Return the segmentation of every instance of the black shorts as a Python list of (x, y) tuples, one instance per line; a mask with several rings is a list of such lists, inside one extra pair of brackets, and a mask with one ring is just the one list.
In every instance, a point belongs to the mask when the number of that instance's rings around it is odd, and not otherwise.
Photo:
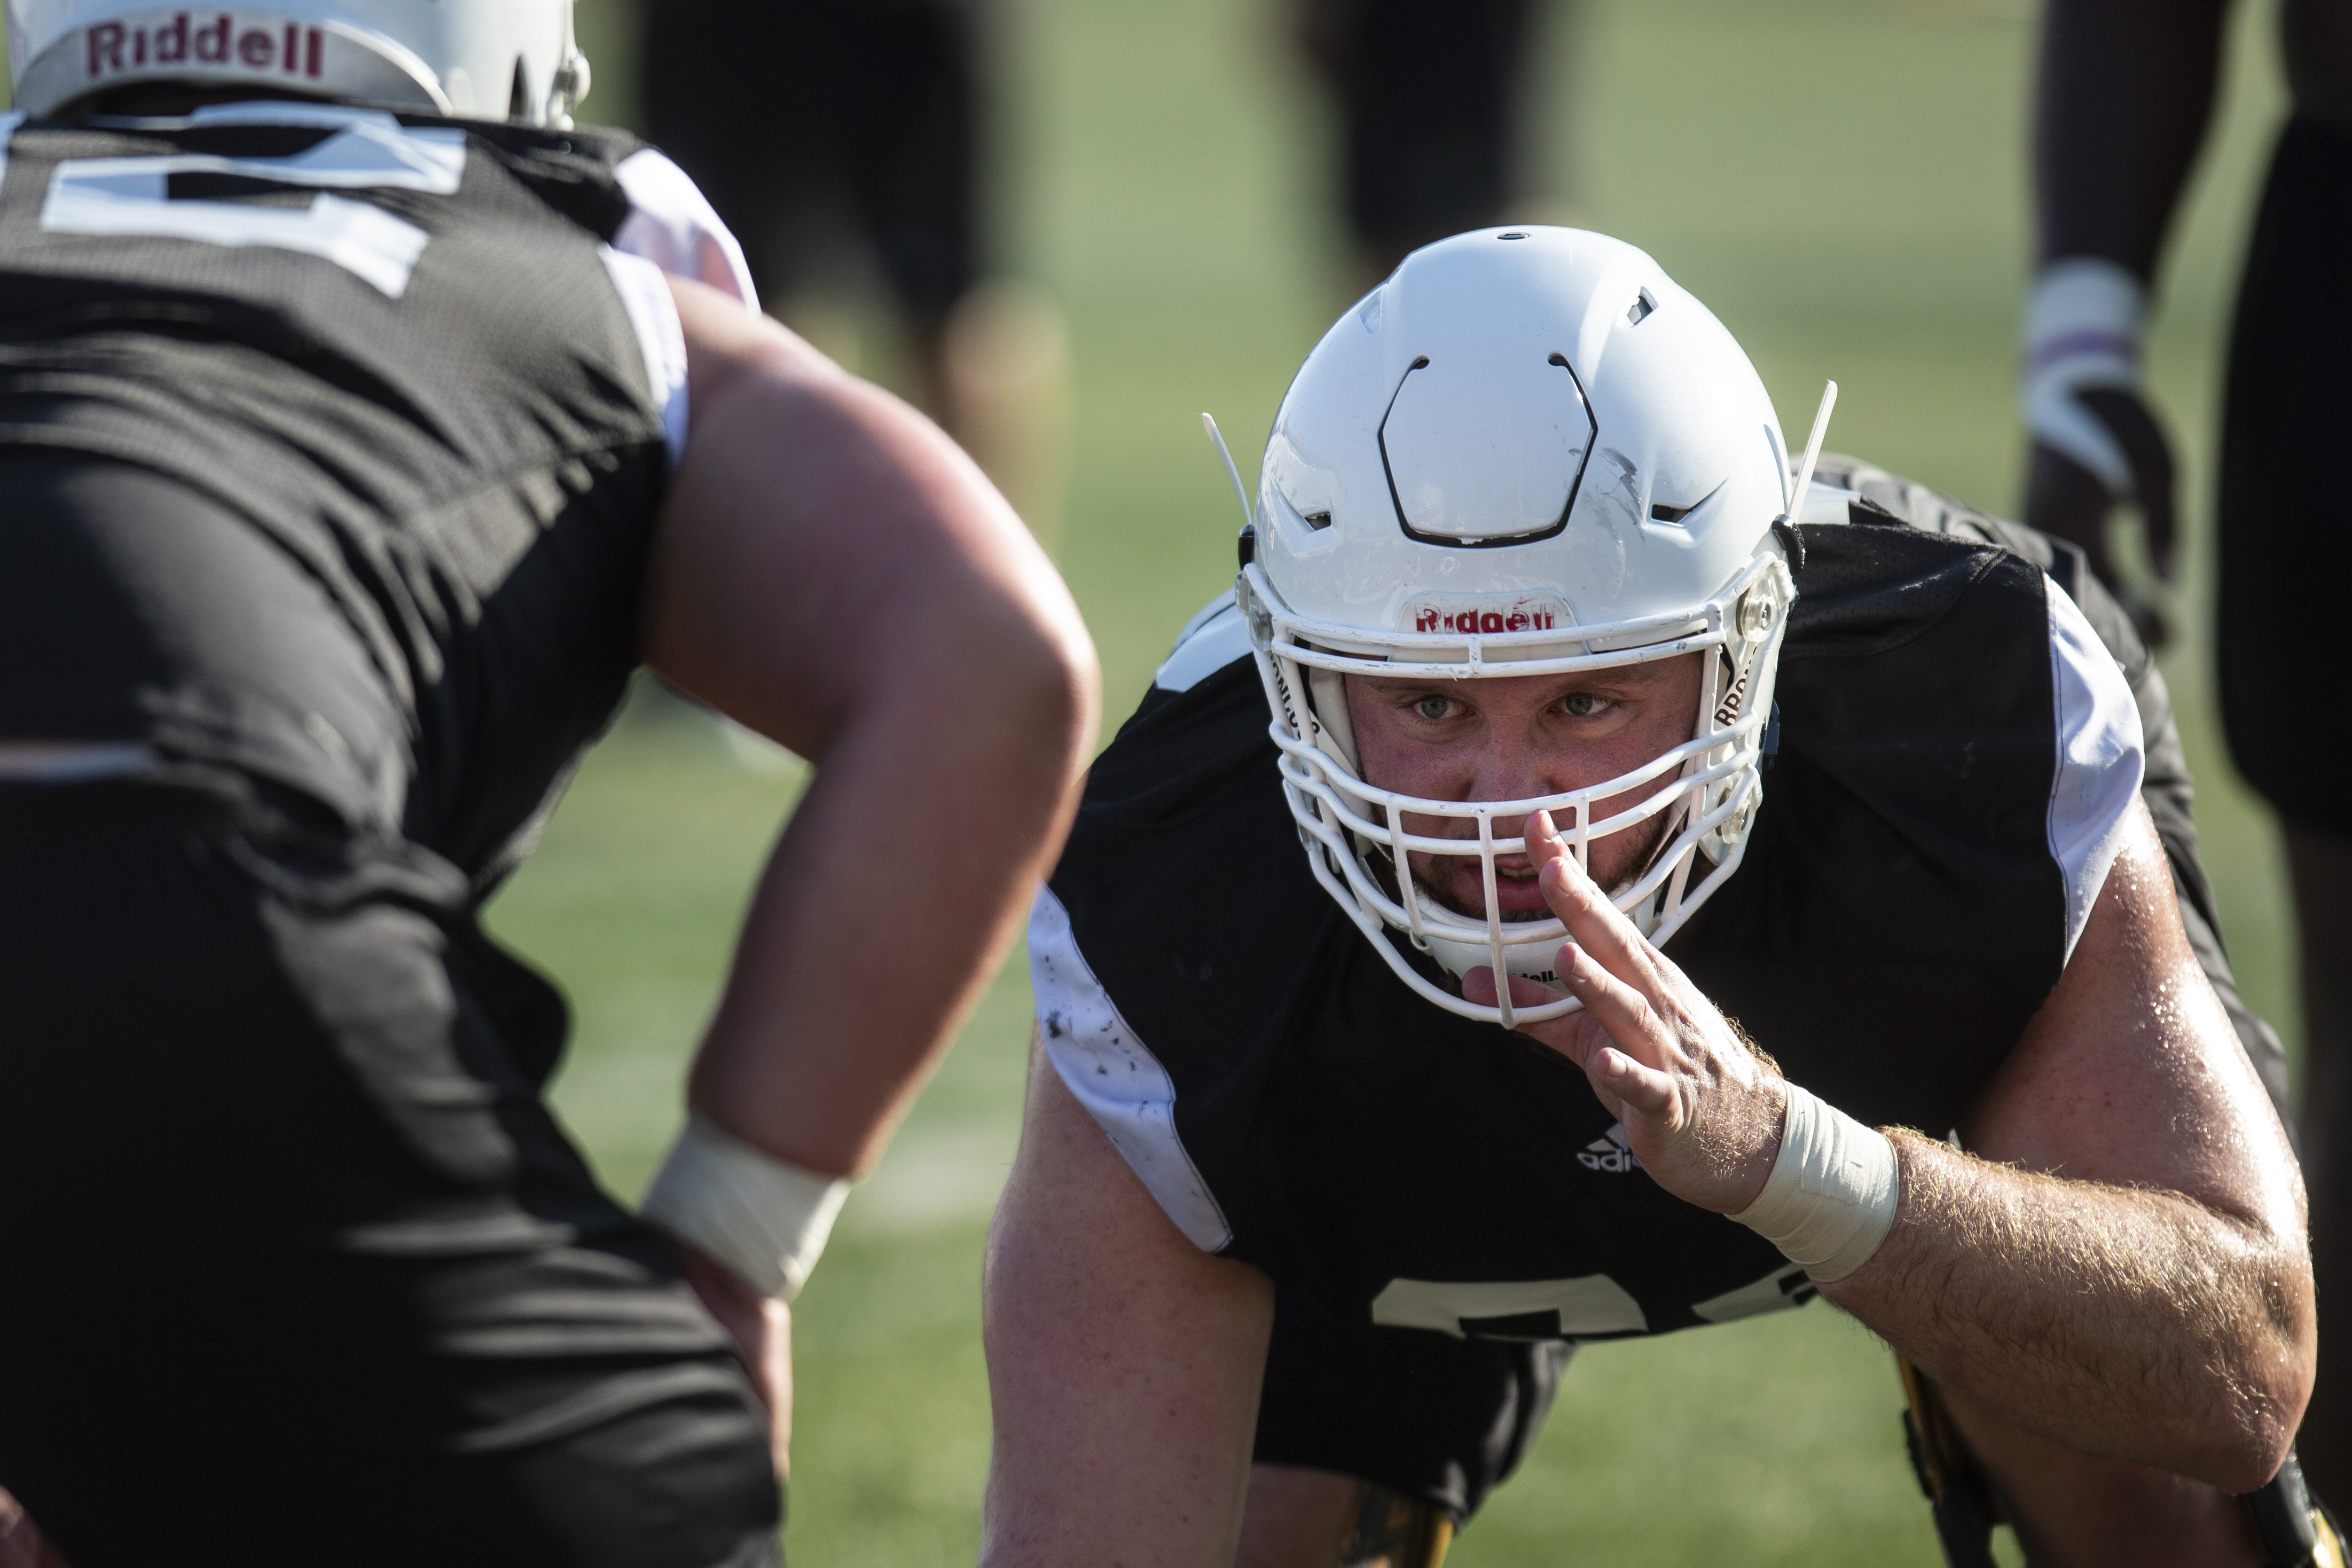
[(2234, 762), (2252, 785), (2288, 818), (2317, 825), (2331, 823), (2337, 808), (2332, 784), (2352, 761), (2352, 737), (2310, 694), (2330, 689), (2352, 622), (2338, 585), (2352, 578), (2352, 501), (2339, 472), (2340, 445), (2352, 421), (2352, 300), (2344, 285), (2344, 258), (2352, 252), (2352, 141), (2308, 121), (2294, 121), (2280, 137), (2249, 249), (2229, 359), (2220, 488), (2216, 657), (2224, 726)]
[(647, 132), (698, 183), (740, 240), (761, 289), (782, 295), (802, 286), (846, 248), (866, 248), (919, 329), (935, 329), (978, 277), (979, 16), (977, 0), (665, 0), (646, 8), (645, 99)]
[(1516, 1469), (1541, 1426), (1574, 1347), (1563, 1342), (1517, 1343), (1344, 1321), (1325, 1313), (1297, 1289), (1279, 1289), (1254, 1448), (1255, 1462), (1322, 1469), (1373, 1481), (1403, 1494), (1434, 1501), (1458, 1521), (1467, 1520), (1493, 1489)]
[(0, 785), (0, 1476), (79, 1568), (147, 1568), (155, 1563), (529, 1564), (696, 1568), (776, 1563), (780, 1500), (760, 1407), (740, 1363), (651, 1234), (601, 1191), (540, 1100), (564, 1024), (555, 993), (478, 933), (462, 877), (422, 852), (356, 837), (300, 796), (217, 778), (203, 788), (136, 783)]
[(1345, 204), (1358, 240), (1375, 252), (1397, 255), (1460, 231), (1497, 220), (1518, 184), (1519, 99), (1529, 9), (1526, 0), (1309, 0), (1308, 44), (1333, 86), (1343, 118)]

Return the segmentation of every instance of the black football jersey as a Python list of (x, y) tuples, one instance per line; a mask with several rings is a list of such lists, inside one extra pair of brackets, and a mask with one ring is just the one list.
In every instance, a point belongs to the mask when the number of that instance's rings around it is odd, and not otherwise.
[[(1200, 1246), (1253, 1263), (1339, 1316), (1474, 1336), (1591, 1339), (1671, 1330), (1794, 1304), (1811, 1294), (1802, 1273), (1754, 1232), (1669, 1196), (1643, 1174), (1580, 1070), (1522, 1036), (1449, 1013), (1414, 996), (1312, 878), (1280, 791), (1263, 689), (1234, 615), (1213, 605), (1095, 768), (1067, 850), (1032, 913), (1031, 960), (1045, 1051), (1172, 1219)], [(1831, 523), (1811, 523), (1778, 678), (1778, 740), (1744, 864), (1670, 942), (1669, 954), (1803, 1086), (1868, 1124), (1955, 1130), (2059, 978), (2106, 863), (2082, 847), (2119, 823), (2142, 783), (2141, 722), (2162, 738), (2148, 798), (2185, 831), (2185, 774), (2178, 810), (2158, 799), (2177, 753), (2160, 686), (2137, 648), (2139, 694), (2044, 567), (2074, 565), (2042, 542), (1960, 510), (1900, 518), (1861, 488), (1877, 471), (1846, 464)]]
[[(197, 654), (142, 682), (100, 680), (111, 649), (142, 634), (96, 598), (60, 592), (35, 565), (40, 541), (0, 537), (10, 567), (0, 584), (0, 737), (144, 740), (176, 764), (215, 763), (293, 784), (359, 825), (407, 837), (486, 879), (503, 865), (562, 768), (609, 718), (635, 663), (641, 567), (667, 478), (666, 420), (677, 390), (655, 384), (661, 345), (624, 295), (647, 283), (605, 244), (632, 215), (616, 167), (640, 147), (625, 134), (495, 126), (321, 105), (233, 104), (179, 119), (48, 124), (0, 115), (0, 460), (30, 447), (138, 465), (233, 510), (298, 569), (306, 594), (343, 624), (384, 700), (356, 700), (289, 656), (254, 681), (219, 679)], [(302, 617), (299, 596), (256, 582), (260, 602), (197, 605), (190, 618)]]

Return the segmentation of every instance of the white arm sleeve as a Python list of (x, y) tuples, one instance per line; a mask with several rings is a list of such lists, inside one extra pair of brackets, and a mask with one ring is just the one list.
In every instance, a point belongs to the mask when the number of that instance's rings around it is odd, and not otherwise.
[(2050, 852), (2062, 868), (2065, 891), (2065, 955), (2071, 957), (2120, 846), (2127, 819), (2140, 791), (2144, 770), (2144, 742), (2138, 710), (2123, 673), (2070, 595), (2046, 578), (2055, 712), (2057, 761), (2048, 814)]

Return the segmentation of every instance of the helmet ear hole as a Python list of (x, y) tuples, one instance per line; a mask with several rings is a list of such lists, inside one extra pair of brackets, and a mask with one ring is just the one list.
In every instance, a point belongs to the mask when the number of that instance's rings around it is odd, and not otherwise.
[(523, 121), (530, 119), (530, 110), (531, 101), (530, 86), (526, 59), (518, 56), (513, 71), (508, 115), (510, 120)]

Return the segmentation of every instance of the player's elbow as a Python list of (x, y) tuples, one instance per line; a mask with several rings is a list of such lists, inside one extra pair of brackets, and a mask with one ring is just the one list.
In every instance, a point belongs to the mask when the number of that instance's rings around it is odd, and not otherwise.
[(1073, 603), (1056, 577), (1023, 595), (1013, 624), (990, 641), (990, 655), (995, 665), (992, 684), (1000, 696), (1005, 717), (1031, 740), (1038, 766), (1066, 789), (1075, 787), (1092, 749), (1099, 717), (1101, 679), (1097, 652)]
[(2184, 1471), (2236, 1496), (2257, 1490), (2275, 1474), (2292, 1448), (2300, 1415), (2301, 1397), (2294, 1401), (2294, 1419), (2286, 1418), (2281, 1406), (2263, 1396), (2236, 1401), (2239, 1409), (2219, 1415), (2207, 1425), (2201, 1460), (2183, 1467)]
[(2217, 1368), (2210, 1378), (2215, 1393), (2200, 1426), (2204, 1461), (2189, 1471), (2233, 1494), (2254, 1491), (2274, 1475), (2291, 1449), (2313, 1386), (2317, 1358), (2309, 1283), (2306, 1275), (2263, 1290), (2263, 1321), (2228, 1360), (2227, 1370)]

